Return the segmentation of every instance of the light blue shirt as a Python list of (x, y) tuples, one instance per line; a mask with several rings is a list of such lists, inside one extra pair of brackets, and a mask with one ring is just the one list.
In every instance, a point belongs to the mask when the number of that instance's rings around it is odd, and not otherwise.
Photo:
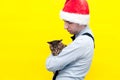
[(55, 56), (51, 55), (47, 58), (46, 63), (46, 67), (49, 71), (56, 72), (54, 71), (60, 70), (58, 76), (57, 74), (56, 80), (84, 80), (85, 75), (87, 74), (90, 67), (93, 55), (94, 49), (94, 43), (91, 37), (90, 37), (86, 35), (81, 35), (84, 33), (88, 33), (92, 34), (91, 29), (90, 31), (89, 27), (87, 27), (79, 33), (76, 37), (74, 41), (62, 50), (58, 56)]

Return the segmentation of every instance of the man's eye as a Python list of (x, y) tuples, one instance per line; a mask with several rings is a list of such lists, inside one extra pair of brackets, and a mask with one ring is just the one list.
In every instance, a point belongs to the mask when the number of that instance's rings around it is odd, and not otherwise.
[(64, 22), (67, 24), (74, 24), (72, 22), (66, 21)]
[(67, 21), (68, 24), (72, 24), (72, 22)]
[(72, 24), (72, 22), (69, 22), (69, 24)]

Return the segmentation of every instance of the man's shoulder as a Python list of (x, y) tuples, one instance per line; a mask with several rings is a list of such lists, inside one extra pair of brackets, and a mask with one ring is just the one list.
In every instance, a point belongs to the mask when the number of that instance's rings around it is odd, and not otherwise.
[(88, 45), (92, 43), (93, 43), (93, 39), (90, 37), (86, 35), (79, 35), (74, 41), (74, 43), (83, 44), (84, 45)]

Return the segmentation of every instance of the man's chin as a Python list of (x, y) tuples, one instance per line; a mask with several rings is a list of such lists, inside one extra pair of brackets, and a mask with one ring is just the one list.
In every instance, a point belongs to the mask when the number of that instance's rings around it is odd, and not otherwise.
[(73, 32), (69, 31), (67, 31), (71, 34), (75, 34)]
[(74, 34), (75, 33), (69, 32), (70, 34)]

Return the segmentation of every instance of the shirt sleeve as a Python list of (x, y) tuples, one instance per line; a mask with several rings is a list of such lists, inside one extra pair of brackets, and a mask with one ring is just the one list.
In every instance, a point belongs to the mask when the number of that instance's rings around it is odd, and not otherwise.
[(64, 67), (73, 62), (77, 60), (78, 59), (82, 58), (82, 57), (87, 50), (89, 48), (86, 46), (89, 46), (89, 42), (88, 39), (80, 38), (77, 39), (77, 37), (73, 42), (62, 50), (58, 56), (56, 56), (50, 55), (46, 61), (46, 68), (50, 71), (54, 72), (58, 70), (62, 70)]

